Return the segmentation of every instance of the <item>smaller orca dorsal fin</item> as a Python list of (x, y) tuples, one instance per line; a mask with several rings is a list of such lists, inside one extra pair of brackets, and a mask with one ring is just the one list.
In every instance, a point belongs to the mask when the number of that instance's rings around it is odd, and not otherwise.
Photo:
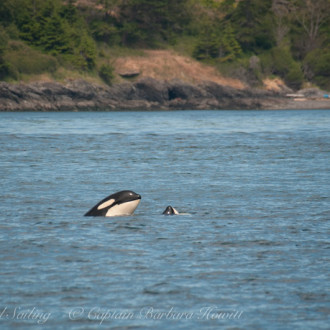
[(179, 213), (176, 209), (169, 205), (164, 211), (163, 214), (166, 215), (175, 215), (179, 214)]

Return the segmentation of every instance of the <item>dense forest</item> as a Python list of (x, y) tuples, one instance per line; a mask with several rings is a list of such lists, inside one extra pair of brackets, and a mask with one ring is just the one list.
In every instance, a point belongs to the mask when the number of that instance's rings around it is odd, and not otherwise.
[(0, 80), (17, 81), (28, 75), (47, 73), (52, 74), (54, 78), (61, 78), (60, 72), (83, 72), (87, 74), (99, 76), (110, 85), (114, 77), (111, 56), (113, 49), (125, 51), (143, 49), (160, 49), (175, 48), (196, 59), (217, 67), (222, 73), (239, 78), (257, 86), (264, 77), (279, 76), (292, 88), (300, 89), (306, 81), (326, 89), (330, 90), (330, 0), (136, 0), (0, 0)]

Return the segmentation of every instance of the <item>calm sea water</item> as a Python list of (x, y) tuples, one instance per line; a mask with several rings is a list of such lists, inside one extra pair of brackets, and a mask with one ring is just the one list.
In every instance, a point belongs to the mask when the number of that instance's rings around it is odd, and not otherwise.
[[(330, 181), (330, 111), (175, 111), (167, 112), (27, 113), (0, 113), (0, 167), (1, 173), (0, 214), (0, 329), (47, 329), (198, 329), (329, 329)], [(84, 213), (107, 195), (123, 189), (130, 189), (142, 195), (142, 201), (132, 217), (101, 218), (83, 217)], [(165, 217), (161, 214), (167, 205), (172, 205), (185, 215)]]

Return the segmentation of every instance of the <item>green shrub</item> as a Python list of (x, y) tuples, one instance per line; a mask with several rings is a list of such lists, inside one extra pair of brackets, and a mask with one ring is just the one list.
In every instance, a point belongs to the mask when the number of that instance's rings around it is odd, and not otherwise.
[(103, 64), (100, 68), (99, 73), (99, 75), (103, 80), (106, 84), (111, 85), (114, 78), (114, 69), (111, 65), (107, 64)]
[(298, 89), (302, 86), (304, 79), (304, 75), (301, 68), (300, 64), (294, 60), (290, 51), (289, 47), (276, 47), (261, 56), (261, 65), (263, 74), (267, 76), (272, 75), (276, 75), (281, 77), (286, 83), (290, 87), (294, 89)]
[(2, 55), (5, 51), (7, 49), (8, 41), (9, 40), (8, 36), (6, 32), (2, 26), (0, 26), (0, 55)]
[(288, 73), (285, 75), (284, 79), (287, 85), (292, 88), (296, 90), (300, 89), (302, 85), (304, 80), (304, 76), (300, 67), (296, 62), (290, 69)]
[(2, 80), (6, 78), (9, 75), (10, 71), (10, 66), (5, 57), (4, 56), (5, 53), (7, 48), (8, 42), (8, 36), (2, 27), (0, 25), (0, 79)]
[(16, 41), (12, 41), (9, 45), (8, 49), (5, 56), (6, 60), (14, 70), (21, 74), (40, 74), (46, 72), (55, 72), (57, 68), (57, 60), (53, 57), (49, 55), (43, 54), (38, 51), (31, 48), (25, 45), (21, 42)]
[(282, 76), (280, 77), (285, 77), (285, 75), (289, 72), (291, 67), (294, 62), (289, 48), (287, 47), (276, 47), (271, 50), (272, 61), (272, 73), (275, 74)]
[(201, 37), (198, 41), (193, 52), (193, 57), (194, 57), (199, 60), (209, 59), (218, 57), (219, 53), (219, 43), (218, 39), (216, 35), (211, 33), (210, 35), (206, 35)]
[(311, 80), (321, 87), (330, 90), (330, 48), (327, 49), (317, 49), (307, 54), (304, 60), (304, 66), (306, 73)]
[(233, 61), (242, 54), (242, 50), (240, 46), (235, 37), (234, 31), (230, 25), (222, 26), (215, 27), (212, 23), (204, 27), (193, 52), (193, 57), (199, 60), (208, 59), (218, 59), (222, 62)]
[(5, 30), (6, 30), (6, 32), (10, 39), (14, 39), (15, 40), (19, 39), (19, 31), (17, 27), (14, 23), (13, 23), (8, 26), (7, 26)]
[(10, 71), (10, 67), (8, 63), (1, 58), (1, 55), (0, 57), (0, 80), (4, 80), (5, 78), (9, 76)]
[(114, 45), (114, 44), (118, 45), (120, 42), (120, 36), (117, 28), (114, 26), (105, 22), (100, 21), (96, 21), (91, 23), (91, 27), (92, 33), (93, 36), (96, 41), (103, 42), (109, 45)]
[(262, 72), (265, 76), (269, 76), (273, 74), (273, 62), (272, 55), (270, 51), (266, 51), (268, 52), (263, 53), (259, 56), (260, 60), (261, 68)]

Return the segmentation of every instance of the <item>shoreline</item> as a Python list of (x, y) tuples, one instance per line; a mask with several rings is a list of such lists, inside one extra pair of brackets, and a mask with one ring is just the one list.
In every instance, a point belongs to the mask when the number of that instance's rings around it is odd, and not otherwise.
[[(56, 82), (39, 82), (27, 84), (12, 84), (0, 82), (0, 112), (31, 111), (41, 112), (50, 111), (110, 111), (139, 110), (154, 111), (161, 110), (165, 111), (176, 110), (324, 110), (330, 110), (330, 99), (321, 97), (322, 92), (313, 88), (314, 95), (302, 95), (303, 98), (294, 99), (287, 96), (287, 91), (269, 91), (261, 89), (239, 89), (207, 81), (194, 85), (178, 80), (162, 81), (151, 78), (143, 78), (135, 82), (118, 84), (111, 86), (103, 86), (81, 80), (70, 81), (64, 84)], [(312, 93), (310, 88), (306, 93)]]

